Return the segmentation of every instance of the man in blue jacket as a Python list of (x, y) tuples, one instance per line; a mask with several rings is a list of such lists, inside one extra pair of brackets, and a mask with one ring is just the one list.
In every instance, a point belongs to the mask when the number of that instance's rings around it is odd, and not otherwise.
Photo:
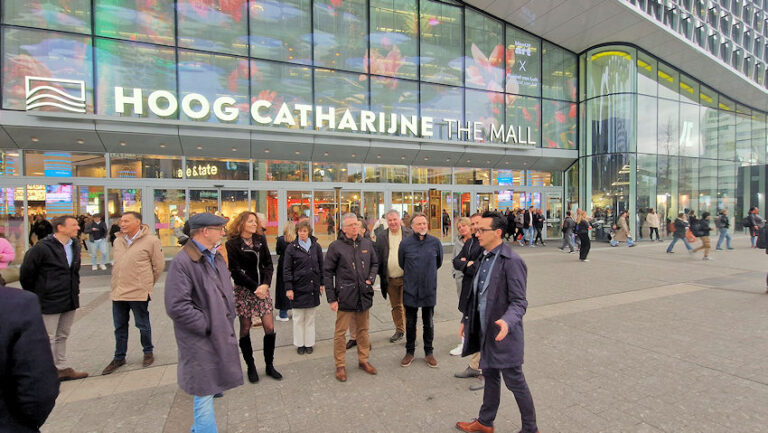
[(405, 308), (406, 322), (406, 354), (401, 361), (401, 367), (408, 367), (414, 359), (416, 334), (416, 325), (418, 309), (422, 309), (423, 336), (425, 356), (425, 360), (428, 366), (437, 367), (438, 363), (433, 354), (433, 341), (434, 333), (433, 318), (437, 287), (437, 271), (442, 264), (443, 256), (443, 249), (440, 240), (428, 234), (428, 226), (426, 214), (416, 212), (411, 219), (411, 227), (414, 234), (403, 239), (398, 249), (398, 264), (404, 270), (403, 283), (403, 303)]
[(504, 217), (497, 212), (485, 212), (475, 232), (484, 252), (475, 276), (469, 302), (461, 324), (460, 334), (465, 335), (463, 357), (481, 351), (480, 367), (485, 379), (483, 402), (477, 419), (471, 422), (459, 422), (455, 425), (460, 431), (491, 433), (500, 401), (500, 376), (504, 377), (505, 384), (514, 394), (522, 419), (522, 433), (538, 433), (534, 404), (522, 370), (524, 348), (522, 319), (527, 309), (526, 291), (527, 269), (523, 260), (501, 241), (505, 223)]

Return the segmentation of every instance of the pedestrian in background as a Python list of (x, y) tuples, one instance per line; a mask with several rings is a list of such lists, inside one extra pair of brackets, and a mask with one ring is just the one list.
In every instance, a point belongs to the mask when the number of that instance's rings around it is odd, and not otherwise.
[(322, 248), (312, 234), (312, 229), (309, 221), (300, 221), (296, 228), (298, 236), (286, 249), (285, 254), (283, 275), (287, 298), (292, 302), (293, 312), (293, 341), (297, 349), (298, 354), (312, 354), (315, 342), (315, 317), (317, 308), (320, 304), (320, 295), (324, 290), (323, 259)]
[(723, 240), (726, 240), (726, 246), (729, 251), (734, 249), (731, 244), (732, 239), (729, 233), (730, 223), (728, 216), (728, 209), (722, 209), (719, 213), (718, 217), (715, 220), (715, 225), (719, 232), (719, 236), (718, 241), (716, 246), (716, 250), (722, 250), (722, 244)]
[(616, 223), (613, 235), (610, 244), (612, 247), (616, 247), (619, 243), (623, 242), (627, 242), (627, 247), (632, 247), (635, 245), (632, 239), (628, 222), (629, 215), (628, 211), (624, 210), (620, 215)]
[(295, 241), (296, 237), (296, 229), (294, 221), (287, 221), (283, 230), (283, 234), (276, 239), (276, 254), (278, 257), (278, 263), (276, 272), (275, 295), (275, 308), (279, 310), (279, 314), (275, 319), (279, 321), (289, 321), (288, 311), (291, 309), (291, 301), (286, 295), (286, 290), (284, 282), (284, 257), (286, 249), (289, 245)]
[(704, 254), (703, 260), (711, 260), (709, 254), (711, 246), (710, 241), (710, 232), (711, 230), (709, 217), (711, 216), (708, 212), (704, 212), (701, 216), (701, 219), (697, 223), (697, 230), (695, 235), (701, 239), (702, 245), (698, 247), (693, 250), (694, 253), (703, 250)]
[(250, 334), (252, 316), (260, 317), (264, 331), (263, 344), (263, 352), (267, 375), (277, 380), (281, 380), (283, 376), (274, 368), (274, 357), (276, 337), (273, 316), (273, 302), (269, 291), (273, 274), (273, 264), (260, 221), (255, 213), (247, 211), (239, 214), (230, 224), (229, 239), (225, 244), (228, 258), (228, 266), (234, 282), (234, 297), (237, 315), (240, 323), (239, 344), (246, 365), (249, 382), (256, 383), (259, 379), (255, 364)]
[(580, 261), (585, 262), (589, 261), (588, 256), (591, 247), (590, 234), (589, 236), (590, 224), (589, 219), (585, 211), (581, 209), (577, 210), (576, 227), (576, 233), (579, 239), (579, 257)]
[(84, 379), (89, 373), (77, 371), (68, 366), (66, 352), (67, 341), (75, 318), (75, 311), (79, 308), (80, 260), (81, 249), (77, 239), (79, 228), (76, 218), (70, 214), (54, 217), (51, 223), (55, 233), (42, 239), (27, 251), (20, 269), (20, 280), (22, 287), (38, 296), (55, 363), (58, 370), (59, 379), (63, 381), (67, 380)]
[(523, 219), (523, 226), (525, 233), (523, 239), (527, 239), (529, 247), (534, 247), (535, 228), (534, 225), (534, 216), (535, 212), (533, 206), (530, 206), (527, 211), (524, 212)]
[(174, 331), (178, 349), (178, 386), (193, 397), (193, 421), (192, 432), (199, 433), (217, 432), (213, 400), (214, 396), (243, 384), (243, 378), (233, 326), (235, 311), (232, 284), (226, 262), (218, 249), (223, 236), (226, 219), (210, 213), (200, 213), (189, 218), (190, 237), (170, 264), (165, 285), (165, 308), (174, 325)]
[(5, 238), (4, 229), (0, 226), (0, 286), (5, 286), (6, 282), (2, 274), (8, 267), (9, 264), (15, 260), (15, 250), (8, 240)]
[(534, 214), (534, 226), (536, 233), (535, 239), (534, 240), (534, 244), (541, 241), (541, 245), (544, 246), (546, 245), (542, 237), (542, 231), (544, 227), (545, 219), (542, 209), (537, 209)]
[(649, 239), (653, 241), (653, 235), (655, 232), (657, 241), (661, 242), (659, 234), (659, 230), (660, 220), (658, 215), (652, 207), (646, 217), (646, 222), (649, 228)]
[(764, 222), (763, 218), (759, 214), (759, 208), (755, 207), (751, 207), (747, 218), (749, 222), (749, 228), (751, 240), (751, 247), (756, 249), (756, 242), (759, 235), (760, 230), (763, 226)]
[(106, 224), (102, 219), (102, 215), (97, 213), (93, 215), (90, 221), (85, 225), (85, 232), (88, 237), (89, 252), (91, 257), (92, 270), (97, 270), (97, 264), (99, 269), (106, 270), (106, 263), (108, 259), (108, 251), (107, 240), (108, 230)]
[(125, 364), (129, 332), (128, 328), (130, 312), (133, 312), (134, 322), (140, 333), (140, 339), (144, 354), (142, 366), (146, 368), (154, 362), (150, 315), (148, 309), (154, 286), (160, 278), (165, 267), (165, 259), (162, 252), (160, 240), (152, 233), (148, 225), (142, 224), (142, 215), (137, 212), (125, 212), (120, 220), (121, 232), (117, 234), (113, 250), (114, 256), (111, 281), (111, 294), (114, 331), (116, 346), (113, 360), (102, 370), (102, 375), (110, 374)]
[(681, 212), (675, 220), (673, 224), (674, 231), (673, 235), (673, 239), (669, 245), (666, 251), (668, 254), (674, 253), (673, 248), (678, 241), (682, 240), (689, 253), (693, 253), (693, 249), (686, 237), (686, 233), (689, 229), (689, 224), (686, 218), (686, 214)]
[(565, 247), (568, 246), (569, 248), (569, 253), (574, 253), (573, 234), (576, 227), (576, 223), (571, 216), (571, 211), (566, 211), (566, 217), (563, 222), (562, 227), (562, 233), (563, 239), (561, 245), (559, 249), (564, 251)]

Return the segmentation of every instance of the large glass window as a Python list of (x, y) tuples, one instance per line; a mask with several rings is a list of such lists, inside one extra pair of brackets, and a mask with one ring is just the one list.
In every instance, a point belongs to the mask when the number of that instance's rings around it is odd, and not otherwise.
[(457, 133), (457, 123), (449, 124), (443, 119), (454, 119), (463, 125), (463, 92), (461, 88), (433, 84), (421, 83), (421, 117), (429, 116), (434, 118), (433, 137), (437, 139), (447, 140), (451, 137), (455, 137)]
[(588, 97), (617, 93), (634, 92), (634, 79), (636, 75), (633, 58), (634, 50), (623, 47), (606, 46), (596, 50), (589, 51), (586, 57), (587, 61), (586, 81), (587, 87), (586, 91)]
[(254, 161), (254, 180), (281, 181), (309, 181), (308, 163), (303, 161), (271, 161)]
[(366, 72), (365, 57), (367, 46), (367, 36), (368, 30), (366, 0), (314, 0), (314, 59), (317, 66), (361, 72)]
[(371, 76), (371, 110), (376, 113), (387, 113), (384, 118), (384, 129), (380, 128), (380, 118), (376, 119), (374, 126), (377, 133), (389, 135), (401, 135), (401, 129), (399, 120), (393, 125), (393, 118), (389, 113), (397, 115), (403, 115), (407, 117), (414, 116), (418, 116), (418, 105), (419, 87), (418, 82), (378, 76)]
[(554, 101), (543, 101), (542, 122), (542, 146), (550, 148), (576, 149), (576, 136), (577, 108), (578, 104), (574, 103)]
[(513, 27), (507, 25), (506, 30), (506, 78), (505, 89), (507, 93), (531, 96), (540, 96), (541, 92), (540, 86), (541, 64), (541, 39)]
[[(327, 110), (331, 107), (335, 110), (335, 118), (314, 125), (319, 130), (335, 129), (339, 131), (347, 131), (358, 130), (360, 126), (355, 119), (359, 118), (360, 111), (368, 109), (368, 76), (324, 69), (315, 69), (315, 103)], [(355, 122), (347, 122), (348, 119)], [(346, 115), (347, 111), (351, 114)]]
[(720, 160), (735, 160), (736, 141), (735, 128), (736, 124), (735, 105), (733, 102), (721, 96), (719, 100), (718, 139), (718, 151), (717, 158)]
[(548, 98), (575, 101), (577, 97), (577, 59), (575, 55), (563, 49), (545, 41), (542, 50), (542, 83), (543, 97)]
[(365, 164), (365, 183), (396, 183), (400, 184), (409, 182), (409, 167), (404, 165)]
[(718, 161), (711, 159), (699, 158), (699, 208), (700, 212), (706, 211), (714, 214), (719, 210), (717, 206), (718, 180)]
[[(633, 135), (632, 128), (634, 116), (632, 106), (633, 98), (629, 95), (612, 95), (587, 100), (587, 115), (586, 124), (587, 140), (592, 145), (592, 154), (627, 152), (634, 150), (631, 144)], [(544, 104), (552, 104), (549, 100)]]
[(454, 171), (455, 184), (482, 185), (491, 185), (491, 170), (480, 168), (455, 168)]
[[(528, 144), (540, 147), (542, 142), (540, 133), (541, 119), (541, 99), (512, 95), (506, 95), (506, 113), (505, 134), (510, 135), (508, 143), (515, 143)], [(509, 132), (513, 132), (515, 136), (516, 140), (512, 138)]]
[(752, 111), (739, 105), (736, 117), (736, 160), (742, 163), (752, 163), (752, 147), (751, 142), (752, 124), (751, 126)]
[(718, 134), (718, 94), (713, 91), (702, 86), (700, 92), (700, 123), (701, 157), (717, 159)]
[(465, 74), (467, 87), (495, 91), (503, 91), (504, 74), (504, 51), (503, 28), (502, 23), (483, 14), (470, 9), (465, 9)]
[(417, 0), (370, 0), (371, 8), (370, 14), (371, 24), (369, 62), (369, 70), (371, 74), (412, 79), (418, 79), (418, 31)]
[(680, 103), (680, 141), (679, 146), (680, 155), (694, 157), (699, 156), (700, 144), (699, 136), (700, 132), (699, 123), (699, 106), (686, 103)]
[(187, 157), (185, 173), (187, 179), (204, 179), (227, 180), (249, 180), (249, 160), (228, 159), (206, 158), (193, 158)]
[(637, 92), (644, 95), (655, 96), (657, 95), (657, 62), (655, 59), (641, 51), (637, 51)]
[(28, 1), (16, 0), (7, 0), (2, 2), (3, 23), (9, 24), (81, 33), (91, 33), (91, 0), (32, 0)]
[(679, 207), (681, 211), (693, 211), (698, 213), (698, 188), (699, 184), (698, 180), (699, 168), (698, 158), (681, 157), (679, 163), (679, 179), (678, 183)]
[(181, 158), (177, 157), (150, 155), (120, 154), (114, 153), (110, 155), (110, 170), (112, 178), (175, 178), (179, 179), (183, 177), (182, 169)]
[(111, 0), (94, 0), (95, 26), (94, 33), (99, 36), (168, 45), (174, 45), (175, 20), (173, 0), (139, 1)]
[(312, 162), (312, 182), (347, 182), (358, 183), (362, 181), (362, 164), (333, 163), (327, 162)]
[(193, 0), (177, 0), (178, 26), (178, 44), (182, 47), (202, 50), (241, 55), (248, 55), (247, 26), (247, 19), (246, 0), (230, 0), (217, 2)]
[[(462, 134), (461, 139), (477, 142), (491, 141), (491, 127), (498, 128), (504, 124), (505, 106), (505, 95), (502, 93), (466, 89), (466, 113), (465, 117), (467, 122), (473, 122), (473, 127), (469, 133), (474, 135), (465, 138)], [(482, 129), (474, 128), (474, 122), (478, 122), (482, 125)], [(495, 138), (492, 140), (498, 142), (503, 142), (503, 137)]]
[(462, 71), (463, 43), (462, 8), (451, 6), (443, 2), (428, 0), (421, 0), (420, 5), (420, 52), (421, 80), (445, 84), (459, 85), (463, 83)]
[[(182, 120), (248, 124), (250, 115), (248, 102), (249, 72), (248, 59), (223, 55), (202, 53), (180, 49), (178, 53), (179, 89), (179, 102), (181, 107), (180, 116)], [(188, 106), (194, 117), (190, 117), (183, 108), (187, 97), (192, 101)], [(223, 104), (216, 104), (217, 97), (224, 95), (232, 99)], [(200, 100), (206, 100), (207, 107), (201, 106)], [(205, 98), (196, 98), (194, 94), (201, 95)]]
[(451, 168), (431, 167), (412, 167), (412, 178), (411, 182), (415, 184), (451, 184), (451, 175), (452, 171)]
[(637, 151), (641, 153), (646, 153), (655, 154), (657, 150), (657, 98), (639, 95), (637, 97)]
[(659, 85), (658, 90), (659, 97), (678, 100), (679, 96), (678, 92), (679, 86), (679, 75), (678, 71), (671, 67), (662, 63), (658, 63), (658, 73), (657, 71)]
[(106, 167), (104, 154), (73, 153), (69, 152), (55, 151), (42, 152), (38, 151), (24, 151), (25, 175), (30, 176), (59, 177), (67, 178), (72, 177), (106, 177)]
[[(272, 118), (273, 122), (263, 126), (274, 126), (286, 128), (301, 128), (301, 119), (298, 112), (292, 109), (294, 104), (302, 104), (311, 105), (313, 101), (312, 94), (312, 70), (308, 67), (292, 65), (281, 63), (256, 60), (252, 60), (250, 68), (251, 78), (251, 90), (252, 100), (265, 100), (272, 104), (268, 110), (262, 110), (261, 114)], [(298, 119), (294, 125), (284, 122), (278, 124), (273, 123), (283, 103), (288, 103), (294, 117)], [(314, 124), (313, 116), (309, 115), (306, 120), (308, 127)]]
[[(6, 28), (3, 32), (3, 88), (3, 108), (23, 110), (27, 108), (26, 80), (28, 76), (41, 78), (29, 80), (30, 90), (36, 89), (30, 96), (30, 109), (81, 112), (93, 113), (93, 84), (91, 38), (52, 32)], [(84, 81), (84, 87), (79, 84), (62, 80)], [(48, 90), (44, 87), (54, 87), (54, 91)]]
[(307, 64), (311, 64), (311, 43), (312, 37), (310, 0), (256, 0), (250, 2), (250, 53), (252, 57)]
[(679, 109), (680, 103), (677, 101), (658, 99), (658, 117), (657, 132), (658, 150), (659, 154), (676, 155), (679, 153), (679, 142), (680, 138), (679, 131)]
[(20, 156), (18, 151), (14, 150), (0, 150), (0, 176), (19, 176), (20, 160)]
[[(147, 107), (148, 97), (156, 90), (164, 90), (176, 98), (176, 58), (174, 49), (143, 44), (105, 39), (96, 39), (96, 48), (98, 87), (97, 113), (104, 114), (137, 117), (159, 117)], [(133, 88), (141, 89), (141, 100), (135, 104), (126, 101), (116, 108), (115, 87), (122, 87), (123, 95), (127, 98), (132, 98), (135, 94)], [(162, 109), (170, 109), (170, 103), (166, 97), (157, 98), (157, 106)], [(177, 110), (165, 117), (176, 118)]]
[(751, 164), (765, 164), (766, 160), (766, 116), (765, 114), (754, 111), (752, 115), (752, 124), (751, 139), (752, 149)]

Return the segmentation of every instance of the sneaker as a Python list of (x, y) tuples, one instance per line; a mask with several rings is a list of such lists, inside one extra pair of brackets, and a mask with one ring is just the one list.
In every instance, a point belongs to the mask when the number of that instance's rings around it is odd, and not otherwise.
[(484, 390), (484, 379), (482, 375), (481, 375), (479, 376), (478, 376), (476, 381), (475, 381), (469, 386), (469, 390), (472, 391)]
[(674, 254), (674, 251), (666, 251), (667, 254)]
[(346, 350), (348, 350), (352, 348), (353, 347), (357, 346), (357, 344), (356, 340), (352, 340), (352, 339), (348, 341), (346, 345)]
[(434, 354), (430, 354), (425, 356), (425, 361), (429, 367), (433, 368), (437, 368), (438, 366), (438, 362), (434, 356), (432, 355)]
[(97, 265), (92, 265), (92, 271), (96, 271), (98, 269)]
[(722, 248), (716, 248), (716, 250), (721, 251), (724, 249)]
[(589, 259), (580, 259), (580, 261), (585, 262), (589, 262)]
[(733, 249), (735, 248), (731, 247), (726, 248), (729, 250), (735, 250)]
[(154, 363), (154, 358), (153, 353), (149, 352), (151, 353), (145, 353), (143, 358), (143, 362), (142, 364), (144, 368), (148, 367)]
[(289, 321), (289, 318), (287, 317), (283, 317), (277, 316), (275, 319), (275, 320), (283, 322), (285, 322)]
[(711, 261), (712, 260), (709, 256), (705, 256), (704, 258), (703, 256), (703, 260), (707, 261)]
[(99, 268), (102, 270), (106, 271), (107, 269), (107, 268), (104, 264), (100, 264), (102, 265), (99, 265)]
[(476, 370), (468, 366), (463, 370), (454, 374), (454, 377), (459, 378), (473, 378), (477, 377), (481, 375), (481, 371), (480, 370)]
[(113, 359), (103, 370), (101, 374), (103, 375), (107, 375), (112, 373), (117, 369), (122, 366), (126, 364), (126, 362), (123, 358), (122, 360)]
[(688, 253), (691, 255), (694, 255), (695, 253), (693, 249), (689, 250), (688, 249)]
[(217, 393), (213, 395), (213, 398), (222, 398), (224, 395), (224, 393), (222, 392), (218, 393)]
[(461, 342), (460, 344), (449, 352), (450, 355), (455, 356), (460, 356), (462, 353), (463, 349), (463, 345)]
[(407, 353), (401, 361), (400, 363), (401, 367), (406, 367), (410, 366), (414, 358), (414, 354)]
[(390, 343), (393, 343), (398, 341), (403, 338), (404, 334), (403, 332), (397, 331), (389, 338)]

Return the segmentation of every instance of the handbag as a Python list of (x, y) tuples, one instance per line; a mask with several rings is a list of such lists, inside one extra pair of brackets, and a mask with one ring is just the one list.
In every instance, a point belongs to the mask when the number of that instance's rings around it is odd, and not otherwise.
[(697, 240), (696, 236), (694, 235), (690, 229), (687, 229), (686, 232), (686, 238), (689, 243), (695, 243)]

